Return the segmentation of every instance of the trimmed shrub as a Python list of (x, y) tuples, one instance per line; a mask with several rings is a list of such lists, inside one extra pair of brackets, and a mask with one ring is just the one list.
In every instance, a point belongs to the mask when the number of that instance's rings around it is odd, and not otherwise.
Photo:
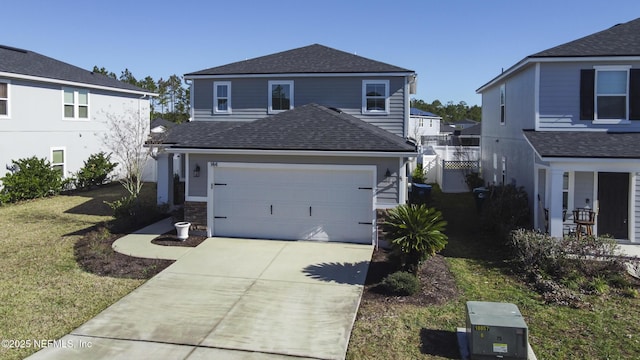
[(426, 179), (425, 178), (424, 174), (423, 165), (419, 163), (418, 163), (412, 173), (412, 182), (415, 183), (424, 184)]
[(118, 164), (110, 161), (111, 154), (106, 154), (104, 151), (99, 153), (90, 155), (88, 159), (84, 162), (84, 166), (80, 169), (76, 175), (76, 188), (88, 188), (104, 184), (107, 180), (108, 176), (115, 168)]
[(392, 295), (403, 296), (409, 296), (417, 293), (420, 288), (420, 283), (417, 277), (413, 274), (406, 272), (399, 271), (394, 273), (393, 273), (384, 278), (380, 285), (383, 291), (387, 293)]
[(392, 258), (397, 260), (402, 268), (413, 273), (417, 272), (420, 264), (429, 257), (442, 250), (446, 246), (448, 237), (444, 233), (447, 222), (443, 220), (441, 212), (433, 208), (429, 208), (425, 205), (401, 205), (388, 211), (387, 219), (383, 224), (383, 229), (385, 236), (389, 241), (392, 249)]
[(55, 195), (59, 193), (62, 189), (62, 184), (61, 173), (57, 170), (52, 168), (50, 162), (44, 158), (40, 159), (34, 156), (34, 157), (16, 160), (12, 160), (12, 164), (13, 171), (8, 173), (1, 179), (3, 188), (0, 191), (0, 203), (13, 202)]

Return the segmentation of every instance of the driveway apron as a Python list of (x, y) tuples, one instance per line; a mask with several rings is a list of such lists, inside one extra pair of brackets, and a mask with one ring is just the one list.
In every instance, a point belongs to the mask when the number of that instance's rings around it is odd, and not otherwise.
[(47, 348), (35, 354), (32, 359), (135, 358), (139, 357), (161, 359), (276, 359), (285, 358), (344, 359), (372, 253), (372, 246), (351, 244), (216, 238), (210, 238), (149, 281), (60, 340), (68, 346)]

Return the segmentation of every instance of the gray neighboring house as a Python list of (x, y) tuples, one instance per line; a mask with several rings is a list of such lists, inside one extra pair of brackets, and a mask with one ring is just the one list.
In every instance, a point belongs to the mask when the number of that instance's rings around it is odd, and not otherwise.
[(115, 116), (137, 116), (148, 123), (149, 115), (149, 96), (154, 95), (142, 89), (99, 74), (94, 73), (31, 51), (0, 45), (0, 173), (2, 177), (13, 160), (35, 156), (48, 159), (55, 168), (60, 170), (63, 176), (78, 171), (90, 154), (106, 151), (101, 140), (108, 128), (106, 124), (108, 114)]
[(186, 74), (185, 79), (191, 83), (192, 121), (173, 127), (158, 157), (158, 203), (172, 202), (172, 157), (177, 153), (185, 157), (185, 218), (196, 226), (205, 227), (209, 236), (249, 237), (254, 238), (354, 242), (371, 244), (377, 241), (376, 220), (377, 210), (390, 208), (407, 202), (407, 161), (417, 155), (415, 144), (407, 140), (408, 132), (410, 89), (416, 83), (413, 71), (316, 44), (304, 47)]
[(548, 212), (548, 227), (551, 235), (560, 237), (572, 223), (572, 209), (589, 207), (597, 212), (594, 229), (596, 234), (609, 234), (618, 239), (640, 242), (640, 18), (579, 39), (528, 56), (477, 90), (482, 96), (482, 173), (486, 181), (493, 183), (514, 183), (527, 189), (536, 228), (545, 229), (545, 208)]

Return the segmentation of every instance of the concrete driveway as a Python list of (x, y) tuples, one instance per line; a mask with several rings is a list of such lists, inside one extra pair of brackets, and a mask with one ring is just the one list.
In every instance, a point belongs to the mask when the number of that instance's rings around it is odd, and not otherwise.
[(327, 243), (211, 238), (182, 257), (174, 264), (63, 338), (60, 344), (37, 352), (31, 359), (106, 359), (121, 358), (188, 359), (275, 359), (286, 358), (343, 359), (359, 304), (373, 246)]

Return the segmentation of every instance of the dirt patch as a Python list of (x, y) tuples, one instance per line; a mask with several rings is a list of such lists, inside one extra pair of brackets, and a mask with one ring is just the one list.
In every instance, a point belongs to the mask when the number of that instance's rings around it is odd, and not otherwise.
[(173, 230), (158, 237), (150, 242), (157, 245), (168, 246), (193, 247), (200, 245), (208, 237), (201, 235), (190, 235), (187, 239), (183, 240), (178, 239), (176, 230)]
[(422, 306), (427, 305), (436, 305), (443, 304), (456, 298), (459, 294), (455, 280), (444, 257), (440, 255), (436, 255), (428, 259), (422, 264), (418, 273), (418, 279), (420, 280), (421, 288), (417, 293), (411, 296), (390, 296), (380, 292), (378, 285), (382, 279), (398, 269), (388, 259), (388, 251), (383, 249), (377, 249), (374, 252), (367, 276), (363, 296), (363, 301), (368, 301), (382, 303), (400, 303), (418, 305)]

